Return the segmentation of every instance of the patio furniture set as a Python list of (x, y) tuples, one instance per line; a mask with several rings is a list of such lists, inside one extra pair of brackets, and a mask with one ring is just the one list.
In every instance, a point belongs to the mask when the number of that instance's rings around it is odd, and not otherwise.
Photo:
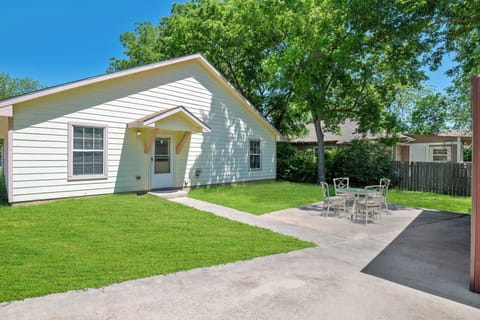
[(388, 211), (387, 196), (390, 180), (385, 178), (380, 179), (379, 184), (366, 186), (363, 188), (350, 188), (349, 177), (333, 178), (335, 195), (330, 195), (329, 187), (326, 182), (321, 182), (324, 199), (323, 206), (324, 204), (323, 213), (329, 217), (330, 208), (334, 208), (335, 214), (339, 208), (344, 217), (348, 217), (349, 212), (351, 221), (356, 221), (358, 215), (365, 215), (365, 224), (368, 224), (369, 218), (374, 219), (379, 219), (383, 224), (382, 213)]

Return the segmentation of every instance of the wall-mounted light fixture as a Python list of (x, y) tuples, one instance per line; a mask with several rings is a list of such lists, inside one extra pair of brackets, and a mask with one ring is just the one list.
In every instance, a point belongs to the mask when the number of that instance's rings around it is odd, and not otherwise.
[(137, 129), (136, 133), (137, 137), (140, 137), (142, 135), (142, 131), (139, 129)]

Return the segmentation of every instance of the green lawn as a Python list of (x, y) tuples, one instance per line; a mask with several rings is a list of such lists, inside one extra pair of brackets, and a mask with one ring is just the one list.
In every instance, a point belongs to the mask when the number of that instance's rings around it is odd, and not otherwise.
[[(322, 199), (320, 186), (313, 184), (306, 184), (283, 182), (271, 182), (269, 183), (262, 183), (244, 184), (236, 186), (224, 186), (209, 188), (200, 188), (190, 191), (189, 196), (198, 199), (226, 206), (232, 208), (258, 215), (287, 208), (295, 207), (323, 200)], [(390, 188), (388, 196), (388, 203), (401, 205), (409, 207), (418, 207), (463, 213), (470, 213), (471, 209), (471, 197), (460, 197), (421, 192), (402, 191)]]
[(308, 184), (285, 182), (268, 182), (264, 183), (257, 183), (243, 184), (235, 186), (222, 186), (206, 188), (200, 188), (194, 189), (189, 192), (189, 197), (217, 204), (258, 215), (287, 208), (296, 207), (320, 201), (323, 199), (320, 187), (312, 184)]
[(221, 264), (315, 246), (297, 239), (222, 218), (149, 195), (141, 196), (124, 194), (98, 197), (64, 200), (46, 204), (16, 207), (0, 207), (0, 301), (8, 301), (74, 289), (98, 287), (126, 280)]
[(434, 193), (420, 192), (406, 191), (394, 189), (390, 189), (388, 195), (388, 203), (411, 207), (416, 207), (463, 213), (471, 214), (471, 197), (464, 197), (444, 195)]

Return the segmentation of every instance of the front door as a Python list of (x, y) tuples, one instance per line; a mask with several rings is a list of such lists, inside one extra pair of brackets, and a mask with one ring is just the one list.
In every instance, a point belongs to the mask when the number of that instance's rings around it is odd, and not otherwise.
[(151, 189), (166, 188), (173, 187), (173, 174), (172, 137), (163, 135), (155, 137), (155, 142), (152, 149), (151, 184)]

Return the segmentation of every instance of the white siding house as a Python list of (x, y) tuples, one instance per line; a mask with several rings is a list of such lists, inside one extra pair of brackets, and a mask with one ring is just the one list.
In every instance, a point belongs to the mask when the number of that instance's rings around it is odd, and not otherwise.
[(4, 171), (9, 202), (14, 203), (59, 198), (167, 188), (174, 188), (248, 181), (274, 179), (276, 175), (276, 141), (281, 136), (242, 95), (237, 92), (202, 55), (197, 54), (75, 82), (0, 101), (0, 137), (4, 142)]

